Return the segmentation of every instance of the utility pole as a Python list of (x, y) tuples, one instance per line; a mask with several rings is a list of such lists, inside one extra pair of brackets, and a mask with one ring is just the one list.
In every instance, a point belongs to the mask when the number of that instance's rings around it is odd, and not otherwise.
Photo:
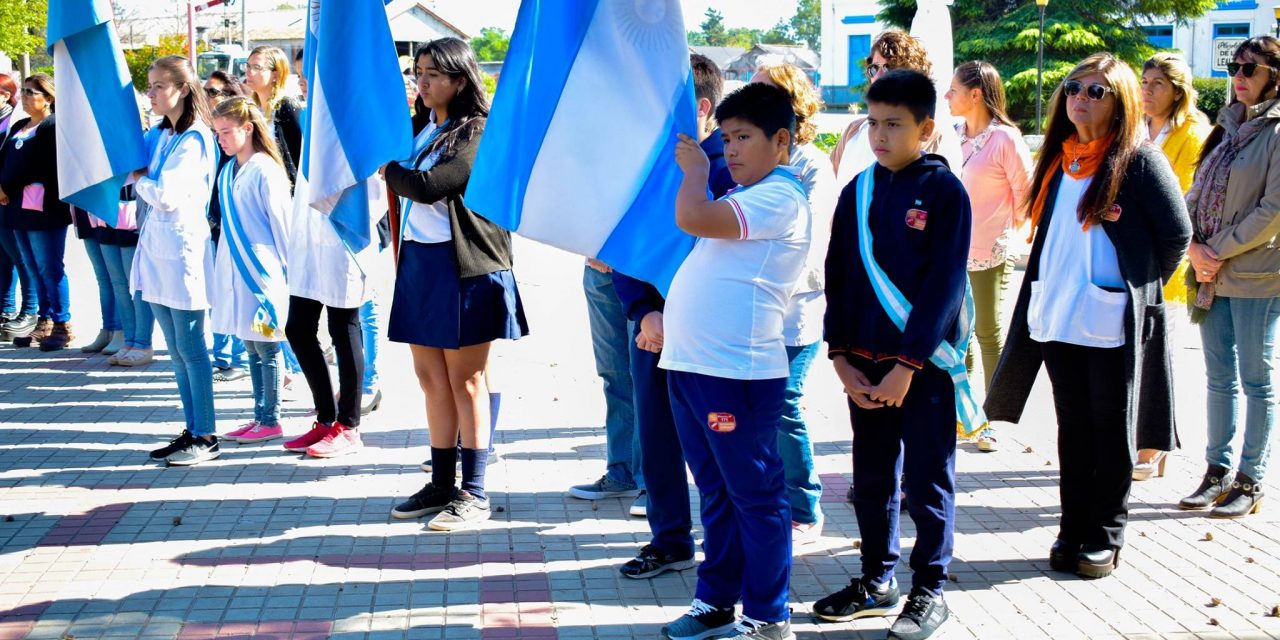
[(249, 48), (249, 44), (247, 25), (247, 4), (248, 0), (240, 0), (241, 7), (241, 17), (240, 21), (241, 33), (241, 39), (242, 47), (247, 51)]

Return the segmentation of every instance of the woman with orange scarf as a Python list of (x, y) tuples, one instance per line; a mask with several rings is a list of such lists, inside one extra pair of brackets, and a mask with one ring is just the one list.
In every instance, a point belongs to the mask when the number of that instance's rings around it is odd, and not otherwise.
[(1192, 232), (1177, 178), (1158, 148), (1146, 143), (1138, 82), (1133, 70), (1110, 54), (1097, 54), (1082, 61), (1053, 94), (1045, 141), (1032, 182), (1030, 215), (1034, 231), (1031, 254), (1006, 343), (985, 404), (989, 419), (1018, 422), (1042, 363), (1050, 377), (1057, 415), (1062, 513), (1057, 539), (1050, 551), (1050, 567), (1094, 579), (1109, 575), (1119, 565), (1136, 444), (1169, 450), (1176, 446), (1170, 361), (1162, 287), (1174, 273)]

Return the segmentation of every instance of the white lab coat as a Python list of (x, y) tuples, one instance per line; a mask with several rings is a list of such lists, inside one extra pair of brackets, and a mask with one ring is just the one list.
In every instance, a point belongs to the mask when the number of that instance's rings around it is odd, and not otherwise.
[(233, 179), (232, 196), (236, 218), (249, 246), (267, 274), (265, 294), (276, 310), (279, 324), (273, 336), (266, 336), (253, 329), (253, 320), (259, 308), (259, 302), (238, 270), (231, 254), (227, 207), (223, 208), (222, 239), (217, 248), (215, 270), (215, 283), (219, 296), (211, 314), (212, 332), (233, 335), (245, 340), (275, 342), (285, 340), (284, 330), (289, 302), (289, 290), (286, 278), (287, 266), (287, 250), (292, 204), (289, 181), (285, 170), (265, 153), (257, 153), (239, 169)]
[(345, 247), (326, 214), (308, 206), (309, 187), (300, 172), (295, 189), (292, 226), (288, 246), (290, 261), (289, 291), (291, 295), (318, 301), (329, 307), (348, 309), (359, 307), (376, 295), (380, 282), (389, 276), (388, 259), (380, 250), (376, 225), (387, 210), (385, 182), (377, 175), (369, 179), (370, 207), (369, 231), (371, 243), (355, 255)]
[(197, 120), (189, 130), (196, 134), (181, 136), (161, 166), (161, 157), (174, 138), (173, 129), (163, 129), (153, 152), (147, 176), (140, 178), (135, 185), (137, 197), (147, 205), (148, 212), (142, 225), (130, 277), (131, 292), (141, 292), (142, 300), (176, 309), (192, 311), (209, 309), (214, 298), (212, 287), (214, 253), (207, 216), (217, 155), (213, 134), (206, 124)]

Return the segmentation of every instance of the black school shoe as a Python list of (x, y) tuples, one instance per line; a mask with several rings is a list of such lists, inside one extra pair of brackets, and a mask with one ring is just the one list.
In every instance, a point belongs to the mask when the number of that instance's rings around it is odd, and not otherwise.
[(456, 486), (440, 487), (429, 481), (424, 487), (405, 501), (396, 506), (392, 511), (392, 517), (399, 519), (414, 519), (428, 514), (437, 513), (445, 510), (453, 500), (457, 492)]
[(943, 597), (920, 589), (913, 589), (902, 612), (893, 624), (887, 637), (890, 640), (923, 640), (930, 637), (949, 617), (949, 612)]
[(169, 466), (192, 466), (218, 458), (220, 454), (218, 437), (213, 435), (210, 441), (202, 437), (190, 436), (188, 443), (165, 458)]
[(833, 622), (844, 622), (864, 617), (887, 616), (899, 605), (900, 593), (895, 579), (891, 579), (889, 583), (874, 589), (870, 588), (862, 578), (856, 578), (846, 587), (816, 602), (813, 608), (814, 615), (823, 620)]
[(154, 460), (163, 460), (175, 452), (187, 446), (193, 436), (190, 432), (184, 429), (179, 435), (163, 447), (151, 451), (149, 457)]
[(680, 557), (666, 552), (653, 545), (645, 545), (637, 556), (623, 565), (619, 571), (622, 576), (634, 579), (645, 579), (654, 577), (668, 571), (678, 571), (690, 568), (697, 564), (694, 556)]

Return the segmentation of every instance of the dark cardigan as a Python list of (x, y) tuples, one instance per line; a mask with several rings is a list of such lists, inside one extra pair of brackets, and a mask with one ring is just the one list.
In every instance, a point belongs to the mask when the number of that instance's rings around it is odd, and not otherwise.
[[(1115, 382), (1125, 384), (1128, 403), (1126, 421), (1131, 457), (1135, 448), (1173, 450), (1178, 445), (1173, 400), (1173, 377), (1162, 285), (1170, 279), (1187, 248), (1192, 230), (1178, 180), (1164, 155), (1154, 145), (1144, 144), (1131, 164), (1117, 198), (1121, 213), (1119, 219), (1100, 223), (1114, 246), (1130, 298), (1125, 319), (1124, 372)], [(1030, 337), (1027, 320), (1031, 283), (1039, 279), (1040, 258), (1051, 219), (1062, 174), (1059, 168), (1051, 182), (1012, 319), (1008, 337), (985, 402), (985, 410), (991, 420), (1019, 422), (1042, 363), (1041, 345)]]
[(279, 103), (273, 116), (275, 141), (281, 154), (282, 160), (291, 184), (296, 184), (297, 167), (301, 159), (302, 130), (301, 125), (302, 108), (296, 100), (286, 97)]
[[(468, 138), (456, 142), (456, 146), (430, 169), (425, 171), (405, 169), (397, 163), (387, 164), (385, 172), (386, 182), (393, 192), (412, 201), (427, 204), (445, 200), (448, 208), (456, 259), (461, 279), (512, 269), (510, 232), (467, 209), (463, 200), (481, 136), (478, 132)], [(402, 213), (401, 226), (408, 214), (407, 210)], [(399, 234), (401, 230), (395, 229), (393, 233)]]
[[(70, 225), (72, 221), (69, 205), (59, 200), (59, 189), (57, 173), (57, 152), (55, 130), (55, 116), (51, 114), (37, 126), (35, 134), (24, 142), (21, 149), (17, 149), (17, 141), (13, 138), (31, 119), (26, 118), (14, 123), (0, 153), (0, 186), (9, 198), (9, 203), (4, 209), (1, 225), (9, 228), (23, 230), (53, 230)], [(43, 211), (28, 210), (22, 207), (24, 188), (33, 184), (40, 184), (44, 186)]]

